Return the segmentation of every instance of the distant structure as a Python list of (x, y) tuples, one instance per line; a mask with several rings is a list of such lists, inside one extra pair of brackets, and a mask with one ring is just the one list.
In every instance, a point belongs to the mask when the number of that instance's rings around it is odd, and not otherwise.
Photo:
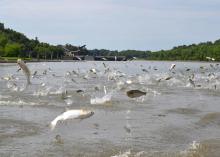
[(80, 49), (76, 50), (77, 51), (72, 51), (68, 49), (64, 46), (63, 45), (63, 49), (66, 51), (64, 51), (64, 55), (67, 57), (74, 57), (76, 53), (79, 53), (80, 51)]
[(89, 55), (85, 52), (88, 52), (87, 48), (86, 50), (86, 45), (81, 46), (75, 47), (73, 48), (77, 50), (70, 50), (70, 49), (66, 47), (68, 46), (63, 46), (61, 47), (65, 50), (64, 53), (63, 59), (66, 60), (80, 60), (78, 61), (84, 60), (88, 60), (105, 61), (125, 61), (128, 59), (124, 56), (111, 56), (108, 54), (107, 56), (103, 56)]
[(4, 30), (4, 24), (2, 23), (0, 23), (0, 30)]

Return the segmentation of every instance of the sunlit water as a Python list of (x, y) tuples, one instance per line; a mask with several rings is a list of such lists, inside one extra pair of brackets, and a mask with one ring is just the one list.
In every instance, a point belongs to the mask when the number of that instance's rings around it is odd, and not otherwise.
[[(128, 61), (126, 62), (74, 62), (40, 63), (26, 63), (32, 74), (36, 73), (31, 79), (31, 85), (26, 86), (26, 78), (22, 71), (17, 71), (19, 67), (15, 64), (0, 64), (0, 156), (14, 156), (18, 157), (29, 156), (45, 157), (52, 156), (59, 157), (63, 156), (67, 157), (84, 156), (105, 157), (116, 156), (127, 157), (134, 156), (139, 157), (144, 156), (155, 157), (153, 156), (164, 157), (174, 156), (181, 157), (220, 157), (220, 150), (220, 66), (216, 63), (175, 62), (176, 66), (174, 70), (168, 70), (173, 62)], [(95, 114), (89, 118), (82, 120), (69, 120), (59, 123), (53, 131), (50, 130), (49, 125), (52, 120), (67, 109), (88, 109), (94, 111)], [(125, 93), (131, 89), (136, 89), (147, 92), (146, 96), (135, 98), (129, 98)], [(59, 140), (55, 139), (58, 134)]]

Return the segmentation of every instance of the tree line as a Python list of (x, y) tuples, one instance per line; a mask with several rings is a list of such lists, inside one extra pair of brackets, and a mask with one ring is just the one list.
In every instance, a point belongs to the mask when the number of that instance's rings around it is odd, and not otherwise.
[(45, 43), (39, 41), (37, 37), (35, 39), (31, 39), (27, 38), (24, 34), (17, 32), (11, 29), (5, 28), (3, 23), (0, 23), (0, 56), (5, 57), (21, 57), (38, 58), (38, 59), (42, 58), (47, 59), (60, 58), (64, 55), (64, 51), (61, 45), (56, 45), (56, 46)]
[(184, 45), (172, 48), (171, 50), (162, 50), (155, 52), (149, 52), (149, 54), (148, 59), (159, 60), (194, 60), (203, 61), (207, 60), (207, 56), (208, 57), (214, 58), (216, 61), (220, 61), (220, 40), (217, 40), (213, 42), (210, 41), (197, 44), (187, 45), (189, 46)]
[(202, 61), (208, 59), (205, 57), (210, 57), (214, 58), (219, 61), (220, 59), (220, 39), (213, 42), (205, 42), (197, 44), (177, 46), (169, 50), (162, 50), (153, 52), (151, 51), (127, 50), (120, 51), (116, 50), (99, 49), (87, 50), (85, 47), (85, 45), (80, 47), (69, 44), (63, 45), (53, 45), (46, 43), (40, 42), (37, 37), (35, 39), (31, 39), (27, 38), (24, 34), (17, 32), (11, 29), (5, 28), (3, 23), (0, 23), (0, 56), (9, 57), (25, 57), (41, 59), (61, 59), (66, 54), (64, 53), (67, 49), (69, 51), (73, 51), (75, 55), (103, 56), (124, 56), (129, 59), (135, 57), (140, 59), (153, 60), (197, 60)]
[(118, 50), (112, 51), (104, 49), (98, 50), (99, 49), (90, 50), (90, 55), (109, 56), (126, 56), (128, 59), (136, 57), (136, 58), (150, 60), (192, 60), (203, 61), (207, 60), (207, 56), (208, 57), (214, 58), (216, 61), (220, 61), (220, 39), (213, 42), (205, 42), (197, 44), (188, 45), (184, 45), (172, 48), (173, 49), (167, 50), (163, 50), (152, 52), (154, 51), (146, 51), (130, 50), (116, 51)]

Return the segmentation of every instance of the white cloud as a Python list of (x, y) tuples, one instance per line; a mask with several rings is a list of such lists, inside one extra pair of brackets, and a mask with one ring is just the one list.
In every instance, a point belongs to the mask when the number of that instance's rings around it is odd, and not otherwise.
[(128, 48), (145, 49), (154, 49), (167, 48), (183, 42), (195, 42), (217, 38), (220, 35), (218, 29), (220, 25), (220, 11), (219, 9), (220, 3), (216, 0), (205, 1), (193, 0), (188, 1), (184, 0), (135, 0), (37, 0), (0, 0), (0, 17), (7, 26), (24, 33), (33, 38), (37, 36), (45, 42), (58, 43), (67, 43), (79, 44), (84, 42), (92, 48), (99, 48), (124, 49)]

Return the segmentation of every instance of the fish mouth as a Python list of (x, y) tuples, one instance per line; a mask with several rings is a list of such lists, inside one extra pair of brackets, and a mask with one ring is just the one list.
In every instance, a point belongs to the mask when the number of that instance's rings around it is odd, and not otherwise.
[(76, 119), (83, 119), (91, 117), (93, 114), (94, 116), (94, 112), (92, 111), (90, 111), (86, 113), (82, 115), (81, 115)]

